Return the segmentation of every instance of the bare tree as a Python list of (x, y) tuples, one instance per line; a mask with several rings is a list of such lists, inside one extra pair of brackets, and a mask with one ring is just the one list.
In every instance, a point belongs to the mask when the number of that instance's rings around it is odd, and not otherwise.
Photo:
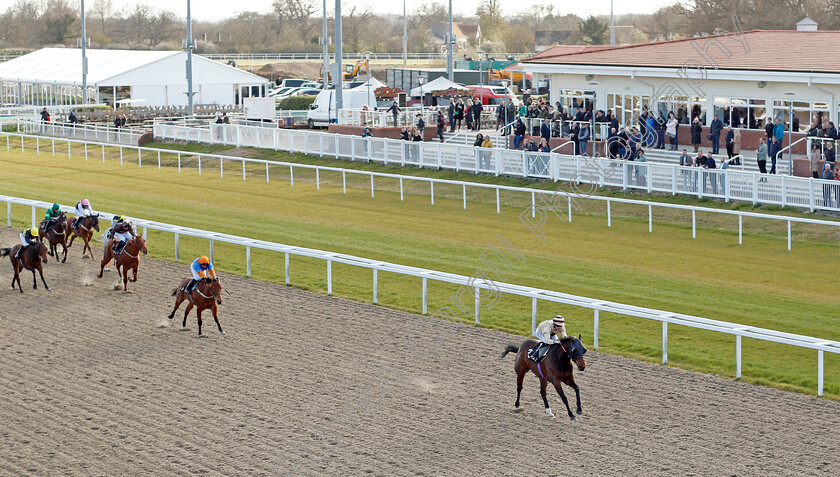
[(71, 7), (68, 0), (48, 0), (44, 11), (40, 18), (43, 28), (42, 42), (46, 44), (64, 44), (66, 40), (73, 37), (75, 23), (79, 20), (75, 8)]
[(107, 22), (114, 16), (115, 12), (113, 4), (113, 0), (96, 0), (90, 9), (91, 17), (97, 20), (99, 24), (100, 33), (107, 35)]
[(348, 43), (349, 50), (354, 52), (363, 51), (362, 43), (368, 27), (374, 16), (370, 7), (366, 6), (361, 9), (356, 6), (352, 6), (343, 17), (343, 27)]
[(318, 9), (315, 0), (275, 0), (273, 3), (273, 9), (282, 22), (292, 26), (297, 30), (300, 35), (300, 40), (304, 43), (309, 41), (315, 26), (312, 16)]

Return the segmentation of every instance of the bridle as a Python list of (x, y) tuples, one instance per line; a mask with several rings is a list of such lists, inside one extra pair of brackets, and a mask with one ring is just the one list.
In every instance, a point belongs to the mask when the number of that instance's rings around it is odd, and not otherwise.
[[(210, 300), (214, 299), (219, 300), (221, 299), (220, 294), (213, 293), (212, 292), (210, 296), (208, 296), (202, 293), (198, 286), (197, 285), (194, 289), (199, 295), (206, 299), (210, 299)], [(212, 282), (204, 282), (207, 283), (214, 283)]]

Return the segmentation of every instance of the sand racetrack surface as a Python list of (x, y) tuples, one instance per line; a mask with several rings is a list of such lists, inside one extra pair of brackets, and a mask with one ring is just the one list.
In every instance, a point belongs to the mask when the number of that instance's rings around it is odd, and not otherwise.
[[(143, 258), (138, 283), (129, 284), (131, 294), (113, 290), (115, 272), (97, 280), (98, 262), (80, 259), (81, 247), (74, 245), (67, 264), (47, 263), (45, 276), (53, 291), (31, 290), (31, 274), (23, 276), (24, 294), (10, 289), (11, 267), (6, 257), (0, 261), (0, 420), (0, 475), (290, 475), (840, 475), (840, 403), (589, 351), (586, 371), (577, 374), (585, 414), (571, 423), (557, 394), (549, 390), (556, 420), (545, 417), (535, 376), (526, 377), (522, 411), (514, 412), (515, 386), (512, 356), (499, 359), (504, 346), (522, 340), (506, 333), (467, 326), (448, 327), (423, 317), (277, 285), (221, 274), (228, 291), (221, 306), (221, 323), (228, 335), (220, 336), (211, 317), (204, 315), (207, 338), (198, 339), (194, 313), (188, 322), (189, 331), (179, 332), (180, 312), (173, 321), (165, 319), (173, 303), (170, 293), (187, 266)], [(0, 245), (7, 246), (15, 241), (12, 230), (1, 229)]]

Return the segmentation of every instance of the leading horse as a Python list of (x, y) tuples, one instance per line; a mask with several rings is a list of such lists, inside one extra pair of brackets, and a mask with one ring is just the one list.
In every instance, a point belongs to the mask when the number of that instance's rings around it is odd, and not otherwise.
[[(62, 211), (52, 226), (48, 229), (45, 228), (46, 220), (42, 221), (39, 227), (40, 234), (45, 238), (49, 245), (49, 255), (54, 257), (62, 263), (66, 263), (68, 245), (67, 242), (67, 233), (68, 229), (66, 221), (67, 220), (66, 213)], [(63, 258), (59, 260), (57, 248), (59, 244), (63, 246)]]
[(83, 258), (86, 250), (90, 252), (91, 259), (94, 257), (89, 243), (93, 235), (93, 230), (100, 231), (99, 224), (99, 214), (94, 214), (94, 215), (82, 217), (79, 221), (76, 228), (71, 227), (74, 218), (68, 217), (66, 220), (66, 229), (68, 233), (72, 233), (69, 244), (66, 246), (69, 248), (77, 236), (84, 241), (83, 254), (82, 253)]
[(101, 264), (101, 269), (98, 278), (102, 278), (105, 266), (114, 258), (117, 270), (124, 282), (124, 291), (127, 291), (128, 273), (130, 268), (133, 272), (132, 282), (137, 282), (137, 272), (139, 261), (138, 255), (142, 252), (145, 256), (148, 252), (145, 241), (140, 234), (132, 240), (126, 243), (121, 252), (113, 257), (113, 239), (108, 241)]
[(24, 269), (31, 270), (33, 275), (33, 289), (37, 289), (37, 280), (35, 274), (36, 268), (40, 275), (42, 281), (47, 291), (51, 290), (44, 280), (42, 264), (48, 262), (47, 254), (48, 250), (46, 245), (39, 241), (27, 247), (20, 259), (16, 258), (17, 252), (23, 246), (19, 244), (13, 247), (0, 249), (0, 257), (8, 255), (12, 263), (14, 274), (11, 285), (14, 290), (16, 281), (21, 293), (23, 293), (20, 277), (20, 272)]
[(517, 375), (517, 398), (514, 407), (519, 408), (524, 376), (531, 370), (540, 380), (540, 393), (545, 405), (545, 411), (548, 417), (554, 417), (547, 400), (546, 391), (548, 382), (552, 383), (566, 407), (571, 420), (575, 422), (576, 418), (571, 410), (567, 399), (561, 387), (561, 382), (573, 388), (576, 394), (577, 414), (582, 414), (579, 388), (574, 379), (574, 362), (580, 371), (584, 370), (586, 365), (583, 356), (587, 350), (581, 342), (579, 337), (565, 337), (559, 343), (552, 345), (541, 362), (535, 362), (527, 357), (527, 351), (538, 343), (533, 340), (527, 340), (519, 347), (510, 344), (502, 354), (503, 358), (508, 352), (516, 352), (515, 370)]
[(226, 334), (220, 325), (217, 312), (217, 305), (222, 303), (221, 292), (222, 288), (217, 277), (207, 277), (200, 279), (188, 296), (184, 290), (191, 278), (186, 278), (182, 280), (179, 287), (172, 291), (172, 296), (176, 296), (176, 302), (174, 308), (167, 318), (172, 319), (179, 306), (187, 299), (189, 302), (185, 311), (182, 325), (182, 329), (186, 327), (186, 319), (191, 309), (195, 306), (197, 310), (198, 334), (201, 337), (202, 320), (201, 315), (202, 311), (209, 308), (219, 329), (220, 334)]

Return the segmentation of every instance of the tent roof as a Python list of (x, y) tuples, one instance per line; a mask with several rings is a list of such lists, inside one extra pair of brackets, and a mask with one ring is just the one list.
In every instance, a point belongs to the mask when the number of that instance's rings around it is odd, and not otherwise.
[(465, 89), (462, 85), (452, 82), (445, 77), (441, 76), (428, 83), (422, 85), (422, 87), (417, 87), (410, 90), (409, 96), (413, 97), (420, 96), (421, 92), (429, 92), (441, 90), (447, 90), (451, 88), (460, 89)]
[[(167, 63), (167, 60), (177, 61), (179, 56), (186, 57), (186, 52), (180, 51), (109, 50), (99, 49), (87, 49), (88, 67), (88, 84), (102, 86), (120, 86), (132, 84), (132, 77), (141, 83), (148, 84), (158, 78), (172, 76), (171, 65), (157, 69), (153, 66), (157, 63)], [(81, 50), (74, 48), (44, 48), (0, 64), (0, 79), (6, 81), (49, 84), (54, 83), (80, 85), (82, 76)], [(200, 62), (211, 62), (218, 66), (218, 73), (224, 76), (226, 80), (233, 78), (237, 83), (261, 83), (267, 81), (261, 77), (199, 56), (194, 54), (194, 64)], [(181, 68), (177, 75), (185, 78), (185, 69)], [(112, 78), (121, 82), (111, 82)]]

